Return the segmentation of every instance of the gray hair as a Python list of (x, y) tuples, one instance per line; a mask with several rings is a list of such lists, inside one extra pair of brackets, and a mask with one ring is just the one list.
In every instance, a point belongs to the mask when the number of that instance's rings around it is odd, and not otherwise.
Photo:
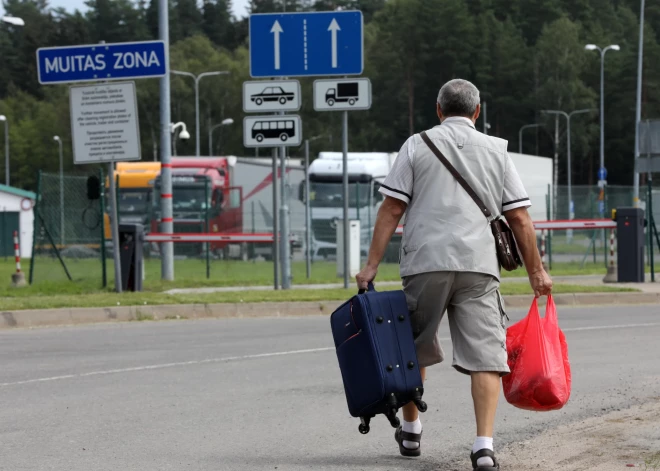
[(444, 116), (459, 116), (472, 117), (480, 103), (480, 97), (479, 90), (471, 82), (461, 79), (454, 79), (444, 84), (440, 90), (437, 100)]

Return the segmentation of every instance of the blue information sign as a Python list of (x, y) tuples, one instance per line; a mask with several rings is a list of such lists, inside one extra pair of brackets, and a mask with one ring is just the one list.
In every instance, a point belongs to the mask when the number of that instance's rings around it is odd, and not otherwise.
[(363, 70), (363, 17), (360, 11), (265, 14), (250, 15), (250, 72), (252, 77), (286, 77), (307, 76), (360, 75)]
[(607, 178), (607, 170), (604, 168), (600, 168), (598, 172), (598, 179), (601, 180), (606, 180)]
[(163, 41), (148, 41), (142, 42), (84, 45), (61, 47), (41, 48), (37, 50), (37, 59), (39, 82), (43, 84), (50, 84), (107, 80), (119, 80), (162, 77), (167, 73), (165, 65), (165, 49)]

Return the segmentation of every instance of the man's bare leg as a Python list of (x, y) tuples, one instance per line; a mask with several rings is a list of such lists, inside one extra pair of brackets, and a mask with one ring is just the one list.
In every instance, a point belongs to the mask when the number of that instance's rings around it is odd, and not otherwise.
[[(414, 402), (410, 402), (402, 407), (404, 420), (403, 427), (403, 431), (411, 433), (421, 433), (422, 430), (421, 421), (419, 421), (419, 412)], [(404, 447), (412, 449), (416, 449), (419, 447), (419, 443), (406, 441), (404, 439), (403, 444)], [(426, 373), (426, 368), (421, 367), (420, 371), (423, 383), (425, 381)]]
[[(473, 447), (473, 453), (484, 448), (493, 449), (492, 442), (496, 413), (500, 390), (500, 377), (499, 373), (493, 372), (474, 372), (471, 374), (472, 384), (472, 394), (474, 405), (475, 415), (477, 426), (477, 438)], [(492, 458), (484, 457), (477, 462), (481, 466), (493, 466)]]

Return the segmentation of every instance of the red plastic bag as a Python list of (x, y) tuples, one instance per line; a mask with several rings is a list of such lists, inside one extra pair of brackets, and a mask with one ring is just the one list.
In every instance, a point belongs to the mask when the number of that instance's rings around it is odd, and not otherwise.
[(527, 316), (507, 329), (507, 341), (508, 363), (511, 373), (502, 378), (505, 397), (508, 402), (518, 408), (535, 411), (548, 411), (561, 409), (568, 401), (571, 393), (571, 372), (565, 335), (559, 327), (556, 308), (552, 296), (548, 296), (545, 318), (540, 317), (537, 300), (534, 300)]

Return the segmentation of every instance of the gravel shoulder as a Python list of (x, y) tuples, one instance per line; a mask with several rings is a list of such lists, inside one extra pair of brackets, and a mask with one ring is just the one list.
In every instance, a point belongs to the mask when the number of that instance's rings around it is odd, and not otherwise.
[(563, 425), (543, 433), (530, 440), (509, 445), (498, 452), (503, 471), (527, 471), (532, 470), (547, 471), (615, 471), (633, 468), (645, 470), (660, 470), (660, 396), (651, 402), (567, 425)]

